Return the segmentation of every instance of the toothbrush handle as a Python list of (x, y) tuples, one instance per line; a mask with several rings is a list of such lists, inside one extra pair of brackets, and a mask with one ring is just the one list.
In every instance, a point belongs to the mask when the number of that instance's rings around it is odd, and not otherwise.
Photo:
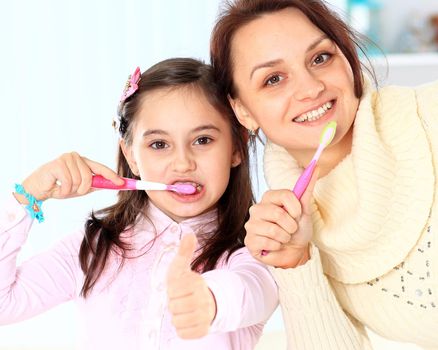
[(136, 188), (136, 181), (138, 180), (133, 179), (123, 178), (125, 182), (123, 185), (116, 185), (111, 181), (107, 179), (100, 175), (93, 175), (92, 182), (92, 187), (95, 188), (105, 189), (124, 190), (135, 190)]
[(295, 185), (292, 191), (299, 200), (300, 200), (308, 185), (311, 179), (314, 170), (316, 166), (316, 161), (315, 159), (311, 161), (311, 162), (306, 168), (301, 175)]

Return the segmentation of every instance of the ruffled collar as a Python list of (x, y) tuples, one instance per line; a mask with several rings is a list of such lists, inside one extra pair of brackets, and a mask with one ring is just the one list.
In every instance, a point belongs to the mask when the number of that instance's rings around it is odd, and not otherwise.
[(150, 201), (149, 201), (143, 213), (139, 214), (137, 221), (133, 228), (127, 230), (121, 234), (121, 237), (128, 240), (130, 244), (139, 249), (145, 249), (158, 237), (164, 233), (172, 226), (180, 226), (182, 232), (193, 232), (197, 235), (198, 242), (201, 242), (209, 237), (216, 229), (218, 225), (217, 209), (213, 209), (200, 215), (186, 219), (178, 223), (176, 222), (162, 211)]

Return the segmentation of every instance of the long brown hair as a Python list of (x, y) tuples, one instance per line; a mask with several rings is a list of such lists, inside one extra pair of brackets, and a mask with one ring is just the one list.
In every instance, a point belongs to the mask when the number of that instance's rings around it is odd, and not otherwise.
[[(231, 169), (230, 178), (227, 188), (217, 203), (218, 221), (218, 228), (203, 244), (201, 253), (192, 264), (192, 269), (202, 272), (214, 269), (219, 258), (226, 252), (228, 256), (233, 252), (244, 245), (245, 230), (244, 225), (248, 218), (248, 211), (253, 201), (249, 172), (248, 149), (245, 136), (246, 130), (238, 123), (226, 99), (220, 97), (218, 86), (213, 78), (211, 67), (203, 62), (189, 58), (176, 58), (163, 61), (153, 66), (141, 74), (137, 92), (125, 100), (118, 108), (118, 131), (127, 144), (132, 143), (132, 129), (142, 101), (142, 96), (154, 90), (166, 88), (176, 89), (186, 87), (191, 87), (204, 94), (213, 107), (220, 112), (230, 125), (234, 149), (241, 154), (241, 164)], [(118, 253), (126, 259), (125, 252), (131, 247), (121, 239), (120, 234), (125, 230), (135, 225), (138, 219), (144, 214), (144, 210), (148, 201), (148, 197), (145, 191), (119, 191), (118, 196), (118, 201), (112, 206), (91, 213), (85, 225), (85, 236), (80, 247), (79, 258), (85, 278), (81, 293), (86, 298), (103, 272), (110, 254)], [(120, 176), (135, 178), (119, 146), (117, 164), (117, 171)]]
[[(360, 50), (366, 58), (365, 45), (361, 42), (371, 42), (366, 37), (354, 31), (320, 0), (236, 0), (226, 2), (212, 32), (210, 46), (211, 61), (216, 79), (221, 83), (222, 94), (229, 95), (234, 98), (237, 92), (233, 79), (233, 66), (231, 54), (231, 46), (234, 35), (241, 27), (265, 14), (276, 12), (288, 8), (295, 8), (304, 13), (313, 24), (327, 35), (340, 49), (350, 64), (354, 78), (354, 89), (356, 98), (360, 98), (363, 93), (363, 80), (360, 61), (356, 49)], [(362, 67), (369, 71), (375, 83), (376, 79), (372, 68)]]

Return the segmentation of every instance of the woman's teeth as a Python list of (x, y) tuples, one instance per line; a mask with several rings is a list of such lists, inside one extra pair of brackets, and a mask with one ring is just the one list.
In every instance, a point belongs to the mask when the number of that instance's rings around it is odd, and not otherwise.
[(326, 114), (326, 112), (332, 108), (333, 104), (330, 100), (317, 109), (304, 113), (301, 115), (293, 119), (293, 121), (298, 122), (313, 121), (317, 120)]

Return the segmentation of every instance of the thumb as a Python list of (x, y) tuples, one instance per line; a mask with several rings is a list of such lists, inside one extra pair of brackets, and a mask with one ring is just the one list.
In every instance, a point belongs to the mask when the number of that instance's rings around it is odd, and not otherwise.
[(172, 279), (181, 275), (185, 272), (191, 270), (190, 265), (197, 246), (197, 240), (195, 234), (188, 234), (182, 238), (176, 255), (171, 263), (169, 267), (168, 274), (168, 279)]
[(311, 210), (311, 206), (314, 188), (319, 176), (319, 167), (316, 167), (313, 173), (310, 181), (301, 199), (302, 209), (303, 214), (306, 215), (310, 215), (312, 211)]

